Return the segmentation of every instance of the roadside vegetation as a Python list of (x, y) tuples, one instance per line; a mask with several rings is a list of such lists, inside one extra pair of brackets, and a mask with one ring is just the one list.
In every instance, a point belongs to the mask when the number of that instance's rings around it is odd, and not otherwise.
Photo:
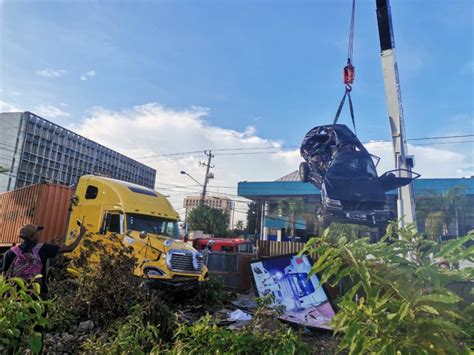
[[(184, 293), (172, 293), (150, 287), (130, 272), (137, 266), (130, 250), (117, 244), (112, 254), (106, 253), (103, 245), (86, 240), (89, 245), (88, 252), (100, 253), (99, 263), (91, 267), (86, 261), (86, 253), (74, 263), (60, 258), (51, 268), (49, 285), (51, 297), (49, 301), (38, 300), (38, 284), (27, 285), (20, 280), (7, 281), (0, 278), (0, 353), (40, 352), (42, 326), (46, 333), (43, 337), (42, 353), (147, 354), (261, 354), (373, 353), (378, 354), (414, 353), (440, 354), (447, 353), (467, 353), (474, 335), (474, 307), (464, 299), (471, 289), (460, 290), (456, 285), (469, 285), (474, 276), (472, 267), (460, 271), (458, 267), (460, 260), (474, 260), (474, 249), (465, 245), (474, 239), (473, 235), (440, 244), (422, 237), (410, 227), (398, 230), (391, 224), (385, 237), (380, 241), (372, 244), (366, 239), (356, 239), (336, 227), (327, 229), (321, 238), (313, 238), (303, 251), (320, 256), (312, 269), (321, 276), (321, 281), (335, 285), (342, 281), (345, 294), (336, 301), (338, 312), (332, 324), (337, 335), (324, 346), (324, 339), (309, 335), (303, 329), (293, 328), (277, 320), (279, 310), (269, 310), (269, 300), (263, 299), (250, 324), (240, 329), (227, 329), (215, 315), (215, 311), (227, 305), (232, 295), (224, 291), (220, 283), (213, 280), (193, 292)], [(47, 317), (42, 316), (47, 306)]]
[(345, 294), (337, 303), (339, 309), (332, 323), (336, 334), (342, 334), (339, 350), (354, 354), (372, 353), (376, 354), (417, 353), (434, 354), (457, 353), (469, 353), (474, 337), (473, 326), (473, 313), (472, 294), (473, 267), (459, 270), (459, 263), (463, 260), (474, 261), (474, 247), (469, 245), (474, 239), (473, 234), (451, 241), (440, 243), (425, 238), (414, 230), (413, 225), (396, 231), (396, 224), (391, 224), (388, 229), (387, 233), (379, 242), (371, 244), (367, 239), (351, 239), (342, 235), (335, 239), (330, 227), (325, 232), (322, 238), (314, 238), (307, 243), (304, 252), (320, 255), (311, 272), (322, 275), (321, 282), (328, 282), (332, 285), (337, 285), (342, 281)]
[(189, 215), (186, 220), (191, 230), (197, 230), (202, 231), (206, 234), (210, 234), (218, 236), (224, 237), (228, 235), (228, 229), (229, 215), (218, 209), (212, 208), (205, 205), (194, 207), (194, 209), (189, 213)]
[[(170, 292), (150, 287), (131, 273), (137, 264), (130, 250), (117, 243), (112, 253), (101, 244), (85, 240), (88, 252), (73, 262), (59, 258), (51, 268), (49, 276), (50, 301), (39, 300), (39, 288), (37, 282), (27, 286), (22, 280), (8, 281), (0, 276), (1, 303), (0, 308), (0, 353), (23, 353), (27, 351), (49, 354), (63, 353), (126, 354), (145, 354), (149, 353), (172, 354), (204, 353), (215, 354), (231, 349), (235, 353), (248, 354), (257, 352), (286, 354), (309, 353), (307, 345), (299, 341), (299, 333), (288, 326), (278, 323), (276, 313), (270, 312), (272, 329), (268, 331), (257, 331), (262, 317), (256, 316), (250, 325), (238, 330), (229, 330), (218, 326), (217, 320), (209, 315), (230, 302), (232, 295), (224, 291), (221, 283), (213, 279), (194, 291)], [(98, 253), (100, 262), (92, 266), (85, 261), (89, 253)], [(45, 334), (41, 339), (42, 329), (37, 326), (43, 326)], [(48, 311), (47, 317), (42, 316), (46, 307)]]

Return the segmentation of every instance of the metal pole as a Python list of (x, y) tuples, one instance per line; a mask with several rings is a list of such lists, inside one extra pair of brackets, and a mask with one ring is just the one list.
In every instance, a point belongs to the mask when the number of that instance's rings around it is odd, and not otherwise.
[(231, 222), (231, 228), (229, 229), (233, 230), (234, 226), (234, 217), (235, 207), (235, 203), (231, 202), (230, 204), (231, 204), (232, 213)]
[(214, 156), (211, 151), (204, 151), (204, 154), (207, 155), (208, 159), (206, 166), (206, 172), (201, 199), (201, 201), (200, 205), (203, 206), (205, 201), (206, 191), (209, 178), (209, 173), (211, 166), (211, 160)]
[(265, 240), (265, 225), (266, 215), (265, 217), (266, 211), (266, 205), (267, 203), (265, 199), (261, 207), (262, 208), (261, 213), (261, 217), (260, 234), (260, 238), (261, 240)]
[[(412, 164), (407, 161), (408, 153), (406, 138), (403, 110), (397, 64), (395, 57), (395, 45), (389, 0), (376, 0), (377, 16), (381, 54), (382, 68), (383, 72), (388, 114), (389, 116), (396, 169), (400, 169), (399, 177), (411, 177), (411, 172)], [(411, 183), (398, 189), (398, 218), (401, 218), (400, 223), (401, 227), (416, 220), (413, 184)]]
[(187, 216), (188, 208), (186, 205), (185, 210), (185, 236), (189, 235), (188, 234), (188, 225)]

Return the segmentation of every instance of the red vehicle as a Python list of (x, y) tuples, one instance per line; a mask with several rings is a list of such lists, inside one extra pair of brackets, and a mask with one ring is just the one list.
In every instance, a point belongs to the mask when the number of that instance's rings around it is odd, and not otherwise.
[(253, 247), (250, 241), (242, 239), (220, 238), (201, 238), (193, 240), (193, 247), (197, 250), (204, 250), (209, 245), (211, 251), (217, 251), (237, 253), (253, 253)]

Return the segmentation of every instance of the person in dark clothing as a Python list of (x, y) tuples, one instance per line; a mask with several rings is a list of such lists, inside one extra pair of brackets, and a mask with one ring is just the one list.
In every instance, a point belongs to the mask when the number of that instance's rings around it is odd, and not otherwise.
[(73, 251), (76, 248), (87, 231), (83, 223), (81, 226), (78, 237), (69, 245), (56, 245), (45, 243), (38, 243), (38, 234), (44, 229), (44, 227), (31, 224), (27, 224), (20, 229), (19, 236), (23, 241), (19, 246), (13, 247), (4, 254), (2, 271), (8, 278), (10, 269), (14, 267), (21, 269), (21, 265), (16, 265), (14, 260), (28, 253), (34, 254), (34, 256), (38, 255), (41, 262), (40, 296), (42, 299), (46, 299), (48, 294), (46, 272), (47, 260), (54, 258), (60, 253), (65, 253)]

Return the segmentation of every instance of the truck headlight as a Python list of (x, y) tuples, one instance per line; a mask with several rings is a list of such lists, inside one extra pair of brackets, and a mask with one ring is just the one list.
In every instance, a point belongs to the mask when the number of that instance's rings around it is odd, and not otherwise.
[(144, 270), (145, 275), (151, 277), (161, 276), (165, 275), (165, 272), (158, 268), (154, 267), (152, 268), (148, 268)]

